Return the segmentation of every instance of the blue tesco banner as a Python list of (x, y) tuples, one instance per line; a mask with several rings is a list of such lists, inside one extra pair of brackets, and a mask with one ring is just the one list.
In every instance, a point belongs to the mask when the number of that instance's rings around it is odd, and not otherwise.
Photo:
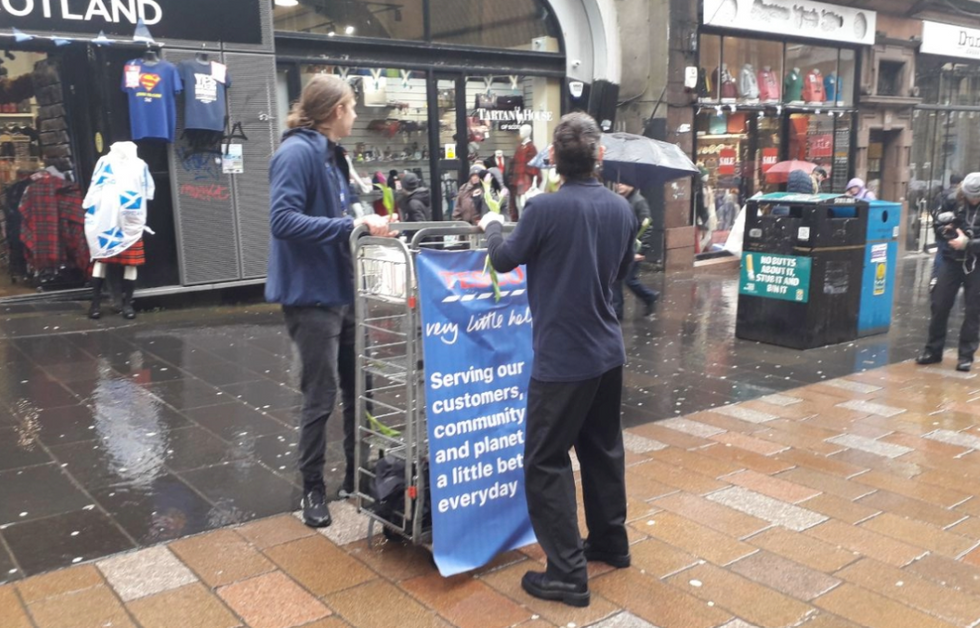
[(448, 576), (478, 568), (500, 553), (536, 542), (527, 513), (524, 488), (523, 458), (526, 429), (526, 397), (533, 356), (530, 315), (523, 267), (499, 276), (501, 299), (496, 301), (488, 272), (484, 274), (485, 251), (420, 251), (417, 260), (422, 322), (433, 527), (434, 558), (441, 574)]

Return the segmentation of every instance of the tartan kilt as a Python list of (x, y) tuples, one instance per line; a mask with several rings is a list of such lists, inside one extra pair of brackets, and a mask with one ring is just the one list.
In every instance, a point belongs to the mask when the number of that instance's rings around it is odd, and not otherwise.
[(145, 250), (142, 238), (133, 245), (124, 251), (112, 257), (95, 260), (99, 262), (111, 264), (116, 264), (128, 266), (140, 266), (145, 264)]

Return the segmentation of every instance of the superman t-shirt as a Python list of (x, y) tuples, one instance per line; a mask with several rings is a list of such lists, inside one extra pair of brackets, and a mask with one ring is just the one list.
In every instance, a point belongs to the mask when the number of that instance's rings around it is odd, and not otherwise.
[(125, 63), (122, 90), (128, 94), (132, 140), (155, 139), (173, 142), (175, 137), (176, 117), (176, 94), (183, 91), (183, 84), (175, 66), (167, 61), (148, 62), (143, 59), (135, 59)]

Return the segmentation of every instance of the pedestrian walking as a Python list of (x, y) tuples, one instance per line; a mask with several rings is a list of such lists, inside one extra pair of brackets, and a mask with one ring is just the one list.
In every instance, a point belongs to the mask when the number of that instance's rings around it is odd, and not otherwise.
[[(555, 129), (552, 160), (565, 182), (557, 193), (537, 195), (527, 203), (520, 222), (507, 240), (502, 239), (502, 215), (490, 212), (479, 223), (486, 232), (489, 259), (499, 273), (527, 264), (528, 297), (534, 322), (533, 335), (534, 359), (528, 394), (528, 418), (524, 460), (527, 502), (532, 526), (547, 557), (546, 572), (526, 572), (521, 585), (532, 596), (581, 607), (590, 604), (586, 560), (602, 561), (618, 568), (631, 564), (625, 524), (626, 508), (624, 453), (620, 414), (625, 353), (622, 335), (612, 303), (612, 285), (625, 278), (633, 261), (637, 223), (627, 200), (602, 186), (594, 176), (601, 154), (599, 127), (593, 119), (582, 112), (564, 116)], [(583, 545), (577, 522), (576, 491), (569, 453), (574, 445), (581, 467), (584, 504), (589, 534)]]
[(310, 527), (325, 527), (331, 524), (323, 476), (326, 441), (326, 424), (337, 399), (338, 380), (342, 392), (346, 467), (341, 494), (354, 491), (355, 330), (353, 314), (354, 284), (349, 239), (356, 226), (366, 225), (374, 236), (390, 236), (389, 219), (373, 213), (356, 219), (349, 214), (355, 198), (350, 187), (350, 172), (338, 140), (349, 135), (356, 116), (354, 94), (348, 83), (334, 76), (318, 75), (310, 81), (289, 115), (286, 132), (270, 166), (271, 197), (270, 220), (271, 234), (265, 299), (282, 305), (286, 326), (301, 361), (300, 386), (303, 396), (299, 436), (299, 467), (303, 481), (303, 520)]
[(967, 174), (961, 184), (954, 210), (935, 223), (936, 240), (945, 240), (947, 245), (942, 251), (943, 261), (938, 270), (937, 281), (931, 295), (931, 316), (928, 341), (923, 351), (916, 361), (920, 366), (941, 362), (946, 340), (949, 316), (961, 286), (964, 292), (965, 312), (959, 338), (958, 358), (956, 369), (963, 372), (970, 372), (980, 337), (980, 270), (976, 269), (980, 255), (980, 172)]
[[(615, 282), (613, 287), (614, 307), (618, 321), (622, 321), (624, 317), (624, 284), (644, 303), (643, 316), (648, 317), (653, 313), (659, 293), (647, 287), (640, 282), (637, 276), (640, 269), (640, 262), (644, 261), (650, 249), (650, 236), (651, 232), (648, 228), (640, 238), (639, 247), (625, 279)], [(626, 184), (620, 183), (616, 185), (616, 192), (628, 200), (639, 226), (652, 219), (649, 204), (638, 189)]]

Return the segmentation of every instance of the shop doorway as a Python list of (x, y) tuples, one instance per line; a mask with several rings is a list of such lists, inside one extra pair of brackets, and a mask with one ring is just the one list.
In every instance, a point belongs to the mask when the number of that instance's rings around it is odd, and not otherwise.
[[(86, 285), (90, 260), (84, 236), (82, 201), (96, 163), (114, 142), (129, 139), (129, 120), (125, 97), (119, 87), (125, 61), (137, 54), (132, 50), (112, 49), (76, 44), (57, 47), (50, 43), (29, 42), (3, 50), (0, 74), (5, 79), (0, 87), (0, 298), (20, 297), (45, 292), (82, 288)], [(140, 272), (139, 287), (151, 287), (177, 284), (177, 266), (170, 186), (165, 146), (140, 145), (140, 156), (147, 162), (156, 181), (157, 194), (148, 211), (148, 224), (157, 234), (145, 239), (148, 263)]]

